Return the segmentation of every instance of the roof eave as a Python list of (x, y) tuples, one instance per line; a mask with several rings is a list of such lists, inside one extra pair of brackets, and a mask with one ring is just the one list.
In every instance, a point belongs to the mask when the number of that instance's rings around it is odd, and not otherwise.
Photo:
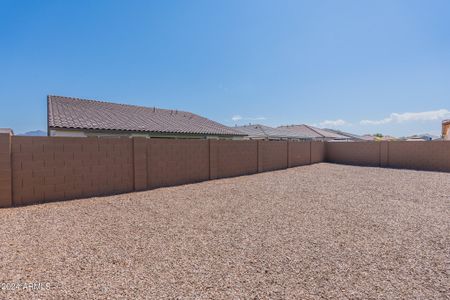
[(189, 131), (183, 132), (166, 131), (144, 130), (137, 130), (121, 129), (99, 128), (74, 127), (56, 126), (49, 126), (48, 129), (52, 129), (56, 130), (61, 129), (72, 130), (76, 130), (99, 131), (105, 131), (122, 132), (126, 132), (133, 133), (131, 132), (148, 133), (170, 134), (177, 135), (175, 134), (196, 135), (205, 135), (226, 136), (241, 136), (243, 137), (248, 135), (244, 134), (224, 133), (203, 132), (205, 133), (199, 132), (187, 132)]

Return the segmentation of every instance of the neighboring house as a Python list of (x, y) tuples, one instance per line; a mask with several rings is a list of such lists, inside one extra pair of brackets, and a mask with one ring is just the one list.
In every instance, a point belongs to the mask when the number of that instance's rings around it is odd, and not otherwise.
[(438, 139), (439, 137), (429, 134), (424, 134), (420, 135), (414, 135), (407, 137), (403, 138), (403, 140), (410, 141), (430, 141)]
[(364, 134), (366, 135), (362, 135), (362, 138), (367, 141), (374, 141), (378, 138), (377, 137), (369, 134)]
[(289, 131), (293, 134), (305, 137), (305, 138), (313, 140), (330, 141), (334, 140), (335, 141), (341, 140), (342, 141), (351, 140), (349, 137), (336, 133), (322, 129), (317, 128), (309, 125), (301, 124), (303, 125), (291, 125), (281, 126), (277, 128), (282, 129)]
[(57, 96), (48, 96), (48, 136), (68, 136), (75, 137), (98, 136), (134, 136), (176, 138), (211, 138), (242, 139), (244, 135), (231, 128), (195, 114), (188, 112), (156, 108), (152, 108), (99, 101)]
[(40, 130), (34, 130), (36, 131), (31, 131), (21, 134), (17, 134), (20, 136), (47, 136), (47, 132)]
[(410, 137), (405, 140), (407, 141), (431, 141), (431, 139), (426, 139), (419, 137)]
[(247, 135), (245, 138), (249, 139), (270, 140), (306, 140), (310, 139), (310, 138), (297, 134), (285, 129), (279, 128), (273, 128), (268, 126), (257, 124), (249, 124), (251, 125), (237, 126), (234, 127), (235, 130)]
[(397, 138), (392, 136), (386, 135), (387, 136), (382, 136), (366, 134), (361, 137), (363, 138), (367, 141), (394, 141), (399, 139)]
[(374, 140), (372, 136), (363, 135), (365, 136), (363, 136), (350, 133), (341, 131), (340, 130), (330, 129), (326, 128), (328, 129), (322, 129), (329, 132), (333, 132), (340, 135), (347, 137), (349, 140), (354, 141), (372, 141)]
[(446, 120), (442, 121), (442, 139), (445, 140), (450, 140), (450, 119), (448, 120)]
[(387, 136), (384, 136), (380, 139), (383, 141), (394, 141), (398, 140), (398, 138), (393, 136), (385, 135)]

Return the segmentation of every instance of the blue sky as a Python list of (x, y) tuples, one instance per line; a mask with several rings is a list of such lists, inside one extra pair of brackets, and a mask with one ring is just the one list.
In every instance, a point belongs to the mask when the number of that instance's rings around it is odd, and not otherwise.
[(203, 1), (34, 1), (0, 0), (0, 127), (11, 127), (17, 133), (38, 129), (46, 129), (46, 94), (52, 94), (191, 111), (228, 125), (258, 123), (274, 126), (304, 123), (336, 128), (362, 134), (380, 132), (397, 136), (427, 132), (439, 134), (441, 118), (450, 118), (450, 1), (379, 0), (375, 1), (275, 1), (251, 0)]

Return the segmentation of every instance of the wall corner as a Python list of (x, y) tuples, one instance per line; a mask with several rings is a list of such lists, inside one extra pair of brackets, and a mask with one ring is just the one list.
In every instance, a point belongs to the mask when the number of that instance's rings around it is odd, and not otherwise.
[(262, 148), (264, 146), (263, 141), (259, 140), (257, 140), (257, 171), (258, 173), (263, 172), (263, 152), (264, 152)]
[(13, 206), (12, 189), (12, 167), (11, 163), (12, 157), (11, 146), (13, 133), (11, 129), (0, 129), (0, 207), (4, 208)]

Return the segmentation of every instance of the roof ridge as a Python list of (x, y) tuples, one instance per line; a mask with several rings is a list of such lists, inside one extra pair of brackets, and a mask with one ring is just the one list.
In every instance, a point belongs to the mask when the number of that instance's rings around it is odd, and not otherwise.
[(324, 137), (326, 136), (322, 134), (315, 129), (311, 126), (306, 124), (303, 124), (303, 125), (313, 131), (318, 134), (322, 137)]
[(263, 129), (263, 126), (260, 126), (260, 129), (267, 138), (269, 137), (268, 133)]
[(46, 97), (50, 98), (55, 97), (68, 99), (81, 101), (94, 102), (98, 103), (111, 104), (120, 106), (131, 107), (141, 108), (145, 109), (154, 110), (169, 111), (181, 113), (186, 113), (190, 114), (194, 116), (198, 116), (195, 114), (187, 111), (175, 109), (171, 109), (161, 108), (155, 106), (151, 107), (142, 106), (142, 105), (129, 104), (117, 103), (103, 100), (91, 99), (74, 97), (55, 95), (49, 95)]
[(47, 99), (49, 107), (48, 123), (48, 127), (63, 128), (81, 128), (90, 129), (113, 130), (138, 131), (199, 134), (240, 135), (246, 135), (240, 133), (229, 127), (207, 118), (187, 111), (182, 111), (147, 107), (134, 105), (87, 99), (54, 95), (48, 95)]
[(248, 125), (243, 125), (237, 126), (237, 125), (234, 127), (254, 127), (257, 126), (255, 127), (260, 126), (264, 126), (266, 125), (258, 124), (246, 124)]

